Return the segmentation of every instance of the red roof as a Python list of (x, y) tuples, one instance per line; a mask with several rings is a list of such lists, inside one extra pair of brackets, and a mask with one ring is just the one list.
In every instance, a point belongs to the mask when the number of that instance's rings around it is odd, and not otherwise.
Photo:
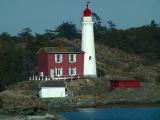
[(88, 3), (87, 6), (83, 13), (83, 16), (86, 17), (91, 16), (91, 11), (88, 7)]

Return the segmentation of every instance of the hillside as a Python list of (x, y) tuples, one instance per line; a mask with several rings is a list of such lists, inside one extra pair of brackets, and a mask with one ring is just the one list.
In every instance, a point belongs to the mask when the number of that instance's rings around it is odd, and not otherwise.
[[(144, 81), (148, 81), (152, 82), (159, 81), (160, 73), (160, 28), (158, 24), (153, 20), (150, 24), (140, 27), (123, 30), (112, 27), (108, 28), (102, 24), (101, 19), (97, 19), (94, 13), (95, 21), (94, 30), (95, 36), (96, 48), (97, 66), (98, 76), (101, 77), (105, 76), (111, 79), (119, 78), (134, 79), (139, 79)], [(65, 46), (74, 46), (80, 48), (80, 44), (81, 34), (76, 25), (71, 22), (64, 22), (51, 30), (47, 30), (42, 34), (37, 33), (33, 34), (31, 28), (25, 28), (17, 34), (19, 35), (13, 36), (6, 32), (0, 34), (0, 77), (0, 91), (4, 90), (8, 85), (11, 85), (17, 82), (28, 80), (28, 78), (31, 74), (35, 74), (38, 72), (37, 67), (37, 52), (40, 48), (45, 47), (57, 47), (60, 41), (64, 41)]]
[[(154, 64), (147, 64), (148, 60), (142, 56), (134, 54), (130, 54), (121, 50), (117, 48), (111, 48), (102, 44), (98, 42), (96, 42), (96, 50), (97, 68), (98, 76), (104, 76), (109, 79), (139, 79), (142, 81), (155, 82), (159, 82), (160, 80), (160, 61), (159, 61)], [(64, 39), (63, 41), (67, 44), (69, 44), (78, 48), (80, 48), (80, 40), (75, 40), (75, 42), (67, 41), (69, 40)]]
[(155, 80), (159, 77), (159, 68), (158, 64), (160, 63), (156, 63), (155, 65), (150, 65), (146, 64), (147, 60), (143, 57), (139, 55), (134, 54), (130, 54), (122, 51), (116, 48), (110, 48), (105, 46), (101, 44), (97, 44), (96, 48), (97, 54), (97, 65), (100, 71), (99, 70), (99, 75), (101, 70), (102, 71), (105, 71), (105, 75), (121, 79), (139, 79), (143, 81), (149, 81), (151, 82)]

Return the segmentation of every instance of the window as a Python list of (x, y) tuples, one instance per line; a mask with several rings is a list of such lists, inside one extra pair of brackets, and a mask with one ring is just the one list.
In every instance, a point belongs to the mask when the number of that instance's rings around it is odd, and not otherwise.
[(56, 76), (62, 76), (62, 68), (56, 68)]
[(76, 67), (74, 68), (69, 67), (69, 75), (71, 76), (75, 76), (76, 74)]
[(76, 62), (76, 54), (69, 54), (69, 62), (72, 63)]
[(55, 62), (57, 63), (61, 63), (62, 61), (62, 54), (55, 54)]
[(93, 57), (89, 56), (89, 60), (92, 60), (92, 58)]

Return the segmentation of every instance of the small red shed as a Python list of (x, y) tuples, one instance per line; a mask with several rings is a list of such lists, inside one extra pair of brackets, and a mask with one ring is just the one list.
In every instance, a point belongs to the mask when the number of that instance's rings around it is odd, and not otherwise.
[(84, 56), (84, 52), (80, 50), (73, 47), (59, 47), (61, 48), (55, 47), (44, 47), (39, 50), (37, 54), (38, 54), (38, 70), (41, 75), (42, 76), (46, 76), (54, 79), (57, 78), (71, 78), (77, 77), (82, 78), (83, 76), (83, 72)]
[(111, 84), (110, 89), (111, 90), (113, 90), (117, 88), (123, 88), (127, 89), (130, 88), (134, 88), (139, 89), (140, 87), (140, 80), (110, 80), (110, 86)]

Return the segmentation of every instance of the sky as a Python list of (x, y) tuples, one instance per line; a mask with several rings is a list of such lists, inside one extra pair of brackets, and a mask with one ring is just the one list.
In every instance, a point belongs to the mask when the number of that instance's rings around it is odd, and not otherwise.
[[(64, 23), (62, 22), (70, 21), (77, 25), (77, 26), (80, 30), (81, 26), (80, 22), (82, 15), (84, 8), (85, 10), (85, 5), (87, 1), (88, 0), (0, 0), (0, 33), (5, 32), (15, 35), (20, 32), (23, 28), (30, 28), (33, 32), (34, 33), (43, 33), (44, 31), (45, 30), (50, 29), (48, 30), (53, 29), (60, 24)], [(112, 20), (117, 26), (117, 28), (122, 29), (126, 29), (132, 27), (136, 27), (148, 24), (153, 20), (154, 20), (158, 23), (160, 23), (160, 0), (89, 0), (91, 1), (90, 6), (91, 10), (96, 13), (102, 18), (103, 22), (104, 25), (108, 22), (106, 21)]]

